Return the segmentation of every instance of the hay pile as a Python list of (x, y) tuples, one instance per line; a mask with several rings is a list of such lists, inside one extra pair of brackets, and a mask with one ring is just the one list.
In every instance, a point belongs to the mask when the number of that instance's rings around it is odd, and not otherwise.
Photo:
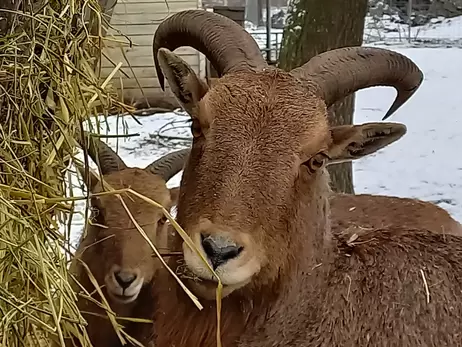
[(76, 297), (67, 279), (68, 273), (65, 252), (67, 240), (59, 231), (58, 221), (72, 210), (72, 202), (64, 199), (66, 191), (65, 179), (71, 159), (76, 152), (74, 137), (83, 122), (99, 109), (109, 109), (118, 103), (116, 94), (105, 91), (106, 82), (98, 79), (97, 66), (104, 40), (101, 36), (101, 10), (97, 0), (51, 1), (22, 2), (10, 0), (13, 8), (0, 10), (0, 86), (0, 346), (49, 346), (52, 339), (62, 346), (64, 337), (70, 334), (77, 335), (85, 347), (83, 320), (76, 306)]

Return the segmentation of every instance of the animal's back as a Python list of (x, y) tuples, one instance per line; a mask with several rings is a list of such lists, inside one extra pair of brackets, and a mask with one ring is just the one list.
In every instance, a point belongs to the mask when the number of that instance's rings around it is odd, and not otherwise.
[[(387, 227), (369, 224), (367, 229), (359, 228), (353, 223), (338, 230), (333, 239), (338, 241), (334, 249), (331, 265), (315, 266), (311, 276), (305, 277), (304, 293), (287, 292), (284, 296), (294, 298), (285, 302), (284, 307), (279, 307), (262, 322), (263, 329), (247, 326), (239, 342), (229, 346), (268, 347), (270, 341), (272, 346), (322, 347), (351, 347), (364, 346), (383, 347), (462, 346), (462, 258), (462, 237), (423, 229), (412, 228), (407, 221), (401, 227), (399, 222)], [(385, 216), (392, 222), (394, 218)]]
[(313, 347), (356, 346), (411, 347), (422, 346), (462, 346), (462, 238), (458, 236), (436, 234), (430, 231), (410, 230), (406, 228), (397, 228), (393, 230), (381, 229), (357, 233), (352, 228), (339, 236), (339, 251), (324, 279), (324, 284), (317, 285), (316, 302), (320, 306), (313, 308), (315, 325), (308, 329), (310, 333), (304, 345), (300, 340), (300, 345)]
[(409, 198), (402, 198), (390, 196), (373, 195), (365, 194), (354, 195), (350, 194), (333, 194), (330, 199), (332, 229), (335, 234), (351, 226), (358, 226), (364, 228), (379, 228), (399, 226), (399, 227), (418, 228), (423, 228), (438, 233), (447, 234), (462, 235), (462, 225), (450, 216), (447, 211), (432, 203)]

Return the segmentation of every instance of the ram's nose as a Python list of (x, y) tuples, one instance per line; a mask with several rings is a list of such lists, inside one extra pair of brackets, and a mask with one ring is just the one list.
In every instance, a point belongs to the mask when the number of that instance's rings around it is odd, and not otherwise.
[(216, 235), (201, 234), (201, 239), (202, 245), (207, 256), (210, 260), (214, 269), (214, 270), (219, 266), (225, 263), (229, 260), (235, 258), (242, 252), (243, 248), (227, 237)]

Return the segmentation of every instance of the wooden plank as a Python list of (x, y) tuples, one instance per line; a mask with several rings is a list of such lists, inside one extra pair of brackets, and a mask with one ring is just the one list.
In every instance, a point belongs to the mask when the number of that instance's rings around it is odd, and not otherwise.
[[(154, 32), (149, 32), (143, 35), (130, 35), (129, 37), (132, 43), (132, 45), (141, 46), (152, 46), (153, 37), (155, 32), (153, 31)], [(129, 43), (126, 37), (122, 36), (119, 34), (114, 32), (112, 37), (108, 38), (108, 42), (105, 42), (106, 46), (118, 46), (120, 42), (126, 43), (128, 45)], [(180, 49), (179, 47), (178, 50)]]
[[(122, 89), (122, 84), (123, 86), (124, 94), (126, 89), (139, 89), (139, 84), (143, 89), (148, 88), (160, 88), (160, 85), (158, 81), (157, 77), (145, 77), (143, 78), (138, 78), (137, 80), (134, 78), (126, 79), (115, 78), (111, 80), (111, 84), (114, 88), (118, 89)], [(168, 86), (168, 82), (164, 79), (166, 88)]]
[(198, 9), (197, 3), (189, 1), (184, 1), (182, 2), (174, 2), (166, 4), (149, 2), (150, 3), (124, 3), (118, 2), (113, 11), (113, 15), (118, 14), (135, 14), (140, 13), (150, 15), (160, 13), (172, 13), (178, 12), (183, 10), (194, 9)]
[(179, 10), (171, 11), (170, 13), (162, 11), (154, 14), (138, 13), (118, 13), (113, 15), (111, 21), (111, 25), (116, 26), (124, 25), (155, 24), (159, 24), (170, 16), (183, 10), (177, 9)]
[[(137, 81), (137, 80), (133, 78), (129, 79), (123, 79), (115, 78), (111, 80), (111, 84), (116, 88), (121, 88), (123, 84), (123, 89), (138, 88), (138, 83), (144, 89), (145, 88), (160, 88), (160, 86), (157, 77), (151, 77), (149, 78), (138, 78), (138, 82)], [(166, 80), (165, 82), (166, 86), (168, 84)]]
[[(152, 46), (154, 33), (151, 33), (147, 35), (134, 35), (130, 36), (130, 39), (132, 43), (132, 45), (139, 46)], [(128, 44), (128, 39), (123, 36), (117, 35), (113, 35), (112, 40), (114, 41), (112, 42), (109, 41), (105, 42), (106, 46), (113, 46), (115, 47), (119, 45), (119, 42), (123, 42)]]
[[(127, 58), (130, 64), (129, 65), (122, 55), (114, 56), (110, 57), (115, 64), (118, 64), (119, 62), (123, 62), (122, 68), (125, 72), (129, 73), (130, 69), (130, 65), (132, 68), (139, 67), (149, 67), (154, 69), (154, 60), (151, 52), (151, 56), (142, 56), (138, 57), (135, 55), (128, 56)], [(199, 55), (198, 54), (194, 55), (190, 55), (182, 56), (182, 59), (192, 67), (197, 68), (199, 61)], [(110, 67), (110, 70), (112, 70), (114, 65), (107, 58), (103, 57), (102, 60), (102, 68)]]
[(115, 30), (120, 30), (121, 33), (128, 36), (137, 35), (154, 35), (155, 31), (156, 31), (159, 24), (148, 24), (134, 25), (130, 24), (124, 25), (126, 24), (121, 24), (119, 25), (113, 25), (114, 29), (112, 29), (112, 28), (108, 30), (108, 34), (117, 34), (121, 35)]
[[(122, 47), (126, 50), (132, 49), (136, 47), (148, 47), (152, 48), (154, 33), (149, 34), (145, 35), (119, 36), (113, 36), (107, 39), (105, 43), (105, 50), (120, 50), (120, 47)], [(190, 54), (191, 50), (192, 51), (198, 52), (192, 48), (188, 46), (185, 46), (178, 48), (174, 51), (180, 54)]]
[[(160, 87), (150, 88), (143, 88), (143, 90), (142, 90), (138, 88), (126, 88), (125, 85), (123, 91), (124, 99), (127, 100), (139, 100), (143, 98), (143, 92), (146, 97), (147, 97), (158, 94), (163, 93), (162, 89)], [(172, 95), (172, 94), (167, 84), (166, 92), (168, 95)], [(122, 90), (119, 90), (119, 96), (122, 92)]]
[[(152, 47), (152, 36), (150, 39), (151, 44), (143, 46), (121, 47), (123, 48), (117, 47), (109, 47), (104, 50), (105, 53), (110, 56), (114, 56), (121, 55), (121, 49), (126, 54), (130, 55), (143, 56), (151, 56), (151, 58), (153, 54)], [(193, 48), (188, 46), (186, 47), (181, 47), (174, 50), (175, 54), (182, 56), (195, 55), (199, 54), (199, 52)]]
[[(137, 46), (130, 48), (122, 48), (123, 52), (125, 52), (127, 58), (130, 62), (134, 58), (148, 57), (153, 58), (153, 53), (152, 46), (150, 45), (148, 46)], [(198, 56), (199, 52), (194, 49), (189, 47), (184, 47), (173, 51), (178, 55), (182, 57), (191, 56)], [(110, 48), (103, 50), (107, 55), (113, 59), (123, 59), (123, 54), (122, 56), (121, 48)]]
[[(139, 78), (157, 78), (156, 75), (157, 77), (156, 71), (153, 65), (152, 66), (138, 67), (132, 69), (132, 70), (128, 69), (128, 68), (123, 71), (132, 79), (135, 75)], [(103, 67), (101, 73), (102, 75), (107, 76), (110, 74), (113, 69), (108, 67)], [(117, 72), (115, 76), (116, 78), (119, 76), (123, 76), (123, 78), (127, 78), (126, 76), (119, 72)], [(197, 71), (198, 70), (198, 66), (192, 66), (193, 70)]]

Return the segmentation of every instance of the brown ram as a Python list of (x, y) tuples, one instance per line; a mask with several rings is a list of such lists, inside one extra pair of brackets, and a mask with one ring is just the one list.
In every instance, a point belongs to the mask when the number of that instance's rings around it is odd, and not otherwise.
[[(396, 87), (397, 98), (384, 118), (388, 117), (413, 95), (423, 80), (423, 74), (411, 60), (395, 52), (377, 48), (353, 47), (334, 50), (316, 56), (303, 66), (287, 72), (266, 65), (255, 42), (245, 30), (232, 21), (216, 14), (198, 10), (181, 12), (168, 17), (155, 32), (153, 52), (160, 83), (165, 75), (173, 92), (192, 119), (193, 146), (183, 172), (177, 209), (177, 219), (221, 279), (225, 287), (221, 313), (223, 346), (271, 346), (455, 346), (460, 344), (462, 315), (462, 239), (458, 236), (437, 234), (423, 228), (413, 229), (398, 226), (359, 232), (351, 228), (338, 235), (332, 235), (330, 226), (329, 179), (325, 166), (326, 160), (355, 142), (337, 140), (328, 127), (327, 108), (336, 101), (360, 89), (382, 85)], [(216, 322), (215, 301), (209, 300), (200, 312), (165, 271), (160, 270), (155, 317), (154, 340), (157, 346), (215, 346)], [(185, 279), (189, 285), (200, 297), (213, 300), (217, 282), (195, 253), (183, 243), (184, 270), (196, 278)], [(210, 90), (184, 61), (170, 51), (184, 45), (192, 46), (206, 55), (221, 77)]]
[[(149, 245), (137, 230), (120, 201), (114, 194), (91, 197), (91, 221), (88, 226), (86, 235), (82, 235), (76, 254), (77, 258), (84, 262), (89, 268), (102, 290), (111, 308), (118, 316), (127, 317), (149, 318), (150, 309), (146, 305), (152, 302), (148, 285), (152, 280), (155, 272), (161, 265)], [(161, 204), (168, 209), (176, 203), (178, 188), (168, 189), (165, 183), (182, 169), (185, 157), (189, 151), (181, 150), (168, 154), (143, 169), (127, 167), (123, 161), (111, 148), (101, 141), (96, 141), (97, 146), (90, 144), (88, 152), (93, 161), (98, 164), (104, 180), (114, 189), (130, 188)], [(158, 247), (167, 248), (167, 238), (166, 219), (161, 210), (133, 195), (123, 194), (123, 199), (133, 217), (144, 230), (152, 243)], [(110, 322), (105, 318), (101, 318), (94, 314), (105, 316), (105, 311), (87, 299), (79, 298), (78, 306), (81, 311), (91, 312), (83, 315), (88, 322), (87, 331), (94, 347), (111, 347), (119, 344), (118, 339)], [(94, 287), (80, 261), (74, 260), (73, 267), (77, 278), (87, 291), (95, 292)], [(102, 185), (97, 176), (91, 172), (87, 187), (91, 193), (102, 192)], [(85, 175), (83, 168), (79, 167), (80, 175)], [(136, 308), (140, 301), (142, 306)], [(99, 296), (95, 294), (96, 299), (100, 300)], [(128, 327), (127, 332), (133, 332)]]

